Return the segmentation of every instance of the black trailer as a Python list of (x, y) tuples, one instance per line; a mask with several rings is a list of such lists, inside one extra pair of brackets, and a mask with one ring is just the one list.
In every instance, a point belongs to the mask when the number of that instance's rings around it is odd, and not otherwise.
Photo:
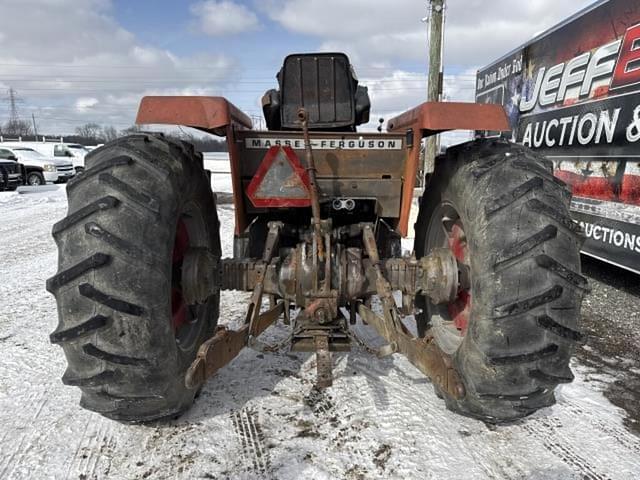
[(571, 207), (572, 215), (583, 227), (587, 237), (583, 253), (640, 274), (640, 152), (637, 145), (640, 140), (640, 0), (608, 0), (597, 2), (558, 25), (543, 33), (478, 72), (476, 84), (477, 102), (502, 104), (507, 111), (512, 128), (513, 140), (537, 150), (553, 161), (555, 175), (570, 184), (574, 196)]

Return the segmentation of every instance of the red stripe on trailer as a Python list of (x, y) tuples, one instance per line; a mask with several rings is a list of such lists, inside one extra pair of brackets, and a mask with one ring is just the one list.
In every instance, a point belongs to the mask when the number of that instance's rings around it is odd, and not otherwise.
[(640, 175), (624, 175), (622, 185), (621, 193), (620, 197), (622, 201), (626, 203), (640, 206)]
[(568, 184), (571, 189), (573, 195), (583, 197), (601, 200), (620, 202), (640, 206), (640, 175), (624, 175), (622, 181), (619, 193), (616, 192), (616, 187), (611, 177), (593, 176), (586, 176), (563, 170), (556, 170), (555, 176)]
[(578, 196), (602, 200), (615, 201), (616, 197), (613, 186), (609, 179), (602, 177), (588, 177), (575, 173), (562, 170), (557, 170), (554, 175), (569, 185), (574, 196)]

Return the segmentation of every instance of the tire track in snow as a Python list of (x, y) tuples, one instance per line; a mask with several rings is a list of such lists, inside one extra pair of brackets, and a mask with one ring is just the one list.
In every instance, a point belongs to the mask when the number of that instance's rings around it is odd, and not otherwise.
[[(520, 480), (526, 478), (528, 474), (517, 461), (510, 455), (511, 445), (501, 437), (497, 438), (483, 427), (478, 431), (473, 424), (470, 431), (462, 424), (451, 424), (443, 417), (449, 414), (444, 412), (444, 401), (436, 397), (431, 382), (426, 379), (423, 383), (420, 377), (415, 377), (402, 366), (396, 364), (393, 368), (399, 375), (388, 375), (383, 367), (378, 364), (362, 364), (358, 362), (359, 373), (367, 377), (367, 388), (361, 389), (360, 397), (367, 397), (367, 405), (363, 407), (367, 412), (366, 417), (374, 416), (379, 418), (380, 430), (389, 431), (401, 424), (404, 428), (405, 443), (409, 443), (412, 438), (417, 443), (422, 442), (422, 434), (434, 439), (445, 438), (450, 430), (457, 425), (462, 429), (461, 438), (456, 438), (459, 454), (455, 460), (459, 464), (470, 462), (478, 469), (466, 471), (467, 478), (486, 478), (494, 480)], [(416, 478), (423, 478), (424, 464), (412, 456), (418, 453), (413, 453), (403, 459), (402, 465), (410, 470)], [(439, 449), (435, 448), (429, 453), (440, 455)], [(385, 398), (384, 404), (379, 408), (380, 398)], [(432, 418), (434, 412), (439, 418), (434, 422)]]
[[(385, 478), (393, 472), (393, 478), (438, 478), (430, 476), (431, 466), (426, 467), (419, 455), (418, 445), (424, 442), (424, 436), (437, 438), (436, 431), (425, 420), (428, 416), (429, 405), (424, 402), (426, 379), (413, 375), (413, 371), (407, 371), (389, 358), (372, 361), (369, 353), (359, 353), (351, 361), (347, 368), (356, 370), (357, 376), (354, 380), (359, 384), (354, 389), (353, 380), (348, 381), (351, 385), (343, 403), (350, 406), (350, 413), (344, 416), (351, 419), (350, 428), (361, 424), (366, 431), (358, 445), (366, 450), (359, 450), (363, 464), (371, 468), (370, 475), (364, 478)], [(382, 465), (376, 453), (385, 448), (390, 449)], [(397, 440), (401, 436), (402, 440), (399, 446)]]
[(103, 417), (98, 417), (97, 422), (90, 418), (86, 423), (76, 447), (73, 455), (69, 462), (66, 475), (70, 478), (75, 477), (82, 476), (86, 478), (93, 478), (101, 456), (99, 445), (104, 435), (104, 430), (108, 429), (109, 426), (105, 424)]
[(75, 476), (83, 477), (88, 479), (93, 478), (102, 478), (101, 474), (97, 472), (99, 467), (103, 468), (103, 471), (108, 472), (111, 465), (111, 458), (108, 452), (105, 456), (105, 448), (109, 450), (114, 442), (111, 434), (112, 428), (111, 422), (100, 416), (96, 422), (91, 421), (87, 422), (88, 428), (81, 438), (74, 454), (70, 462), (67, 474), (71, 473)]
[(101, 418), (97, 423), (92, 425), (94, 431), (86, 445), (79, 447), (83, 452), (78, 460), (78, 465), (75, 471), (86, 478), (93, 478), (94, 476), (96, 467), (100, 459), (99, 449), (98, 448), (104, 429), (104, 423)]
[[(64, 478), (70, 478), (72, 470), (77, 476), (78, 467), (81, 459), (81, 455), (80, 451), (82, 447), (84, 440), (87, 435), (88, 431), (93, 428), (94, 423), (88, 419), (85, 424), (81, 431), (82, 432), (76, 448), (71, 458), (68, 463)], [(74, 470), (74, 466), (76, 467)]]
[(33, 423), (39, 416), (46, 403), (48, 402), (47, 391), (43, 390), (38, 392), (32, 392), (26, 396), (26, 402), (22, 404), (22, 411), (32, 411), (35, 407), (35, 413), (26, 426), (18, 420), (23, 416), (14, 416), (14, 422), (6, 429), (4, 434), (0, 440), (0, 444), (4, 444), (5, 439), (18, 430), (22, 430), (18, 439), (12, 439), (10, 451), (5, 454), (3, 459), (0, 463), (0, 478), (10, 478), (11, 474), (20, 463), (19, 459), (23, 457), (26, 449), (29, 447), (31, 438), (40, 436), (40, 432), (28, 429), (29, 425)]
[(232, 412), (231, 418), (236, 436), (242, 448), (244, 463), (244, 468), (248, 471), (263, 476), (267, 475), (270, 469), (270, 460), (269, 453), (265, 445), (265, 438), (259, 419), (258, 413), (252, 407), (247, 407)]
[(599, 472), (597, 468), (590, 463), (587, 459), (578, 453), (574, 445), (558, 431), (563, 426), (558, 418), (547, 417), (545, 418), (532, 418), (527, 420), (523, 428), (528, 433), (542, 442), (543, 446), (566, 464), (573, 470), (580, 475), (583, 480), (612, 480), (607, 474)]
[[(510, 459), (502, 457), (498, 459), (494, 458), (491, 458), (492, 465), (499, 471), (502, 476), (497, 478), (509, 480), (518, 480), (522, 479), (527, 478), (527, 474), (524, 470), (514, 463), (510, 461)], [(492, 478), (496, 478), (493, 474), (495, 472), (490, 469), (486, 469), (487, 474)]]
[(15, 462), (14, 459), (18, 453), (23, 452), (23, 446), (25, 442), (27, 435), (21, 434), (18, 443), (13, 442), (14, 447), (11, 451), (11, 453), (6, 457), (6, 461), (0, 470), (0, 478), (11, 478), (11, 474), (15, 469), (18, 464), (17, 458)]
[(623, 446), (640, 457), (640, 438), (631, 433), (623, 427), (612, 423), (607, 422), (601, 418), (594, 415), (594, 412), (587, 411), (580, 405), (570, 400), (565, 400), (562, 404), (567, 407), (565, 411), (570, 414), (582, 420), (587, 419), (590, 424), (605, 434), (613, 438), (615, 442)]

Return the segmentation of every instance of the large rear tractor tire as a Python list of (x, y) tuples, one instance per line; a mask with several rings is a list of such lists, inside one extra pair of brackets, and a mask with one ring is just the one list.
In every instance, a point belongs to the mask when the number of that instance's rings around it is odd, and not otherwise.
[(458, 400), (435, 387), (451, 410), (492, 423), (513, 421), (555, 403), (554, 390), (557, 385), (574, 379), (568, 365), (575, 346), (583, 338), (578, 326), (582, 297), (588, 287), (586, 279), (580, 274), (580, 249), (582, 238), (579, 227), (569, 216), (570, 193), (562, 182), (553, 176), (548, 161), (524, 147), (501, 140), (482, 139), (451, 148), (438, 161), (422, 201), (416, 226), (416, 254), (423, 257), (436, 247), (449, 247), (458, 261), (460, 282), (457, 299), (446, 305), (433, 305), (424, 297), (419, 297), (417, 303), (424, 312), (417, 317), (420, 334), (432, 333), (441, 349), (450, 354), (467, 392)]
[(219, 226), (214, 198), (199, 154), (187, 143), (171, 141), (157, 135), (139, 134), (114, 141), (87, 156), (87, 171), (68, 182), (68, 216), (53, 226), (53, 234), (59, 249), (58, 273), (48, 280), (46, 288), (56, 296), (60, 324), (51, 335), (51, 342), (62, 346), (69, 364), (62, 380), (66, 385), (79, 386), (82, 392), (81, 406), (110, 418), (123, 421), (146, 421), (178, 415), (192, 404), (196, 392), (185, 387), (185, 374), (201, 343), (213, 334), (218, 319), (219, 294), (213, 293), (199, 304), (188, 305), (183, 294), (181, 273), (185, 256), (192, 248), (207, 249), (213, 257), (220, 258)]

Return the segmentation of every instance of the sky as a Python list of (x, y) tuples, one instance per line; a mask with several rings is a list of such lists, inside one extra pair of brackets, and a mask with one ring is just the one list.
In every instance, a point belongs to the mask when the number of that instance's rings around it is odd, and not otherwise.
[[(287, 53), (342, 50), (348, 54), (362, 84), (368, 86), (372, 104), (372, 120), (366, 129), (375, 128), (378, 118), (387, 119), (426, 100), (428, 35), (426, 24), (420, 20), (428, 15), (428, 0), (0, 0), (0, 123), (9, 119), (8, 88), (17, 91), (19, 115), (24, 119), (35, 117), (39, 131), (57, 135), (73, 133), (77, 126), (91, 122), (123, 129), (132, 125), (140, 99), (145, 95), (222, 95), (260, 123), (261, 116), (260, 99), (264, 91), (277, 86), (275, 76)], [(594, 2), (587, 0), (540, 0), (521, 2), (510, 0), (447, 0), (444, 43), (445, 101), (474, 101), (475, 71)]]

